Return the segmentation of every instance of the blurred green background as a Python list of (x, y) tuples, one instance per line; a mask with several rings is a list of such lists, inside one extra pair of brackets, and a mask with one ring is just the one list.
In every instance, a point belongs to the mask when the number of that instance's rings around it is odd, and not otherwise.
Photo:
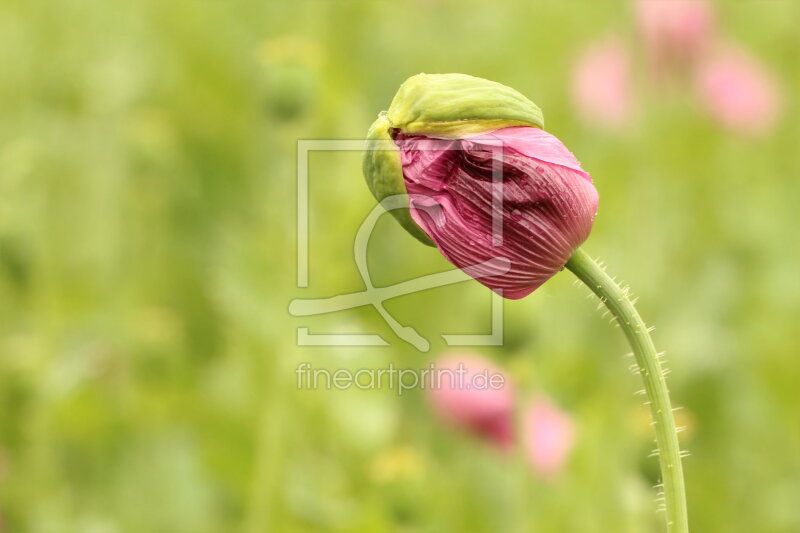
[[(565, 142), (593, 175), (601, 196), (600, 214), (585, 248), (631, 284), (669, 362), (674, 403), (682, 405), (690, 518), (694, 532), (800, 532), (800, 414), (799, 143), (800, 3), (793, 0), (717, 1), (721, 28), (767, 64), (786, 96), (781, 121), (765, 138), (749, 139), (715, 126), (682, 87), (655, 87), (637, 65), (638, 113), (628, 128), (612, 132), (583, 123), (570, 108), (570, 66), (583, 46), (611, 31), (622, 34), (637, 55), (630, 3), (619, 1), (526, 2), (329, 0), (287, 2), (3, 0), (0, 4), (0, 529), (4, 533), (404, 532), (660, 532), (662, 517), (653, 513), (657, 461), (646, 457), (653, 445), (620, 331), (610, 328), (565, 271), (527, 299), (505, 303), (505, 345), (478, 350), (505, 367), (525, 394), (544, 390), (576, 418), (577, 446), (561, 477), (548, 483), (533, 477), (513, 459), (440, 426), (418, 392), (297, 390), (295, 368), (304, 361), (318, 368), (424, 367), (446, 348), (439, 333), (483, 333), (489, 328), (489, 292), (475, 281), (410, 295), (386, 304), (395, 317), (432, 340), (431, 352), (421, 353), (399, 340), (371, 307), (304, 319), (288, 315), (288, 301), (363, 289), (351, 255), (355, 231), (374, 204), (361, 176), (358, 152), (315, 152), (310, 159), (310, 287), (296, 289), (296, 145), (298, 139), (359, 139), (405, 78), (419, 72), (466, 72), (514, 86), (542, 106), (549, 130)], [(381, 286), (450, 267), (435, 250), (420, 245), (387, 218), (379, 223), (368, 252), (373, 281)], [(379, 333), (390, 347), (297, 347), (296, 327), (315, 333)]]

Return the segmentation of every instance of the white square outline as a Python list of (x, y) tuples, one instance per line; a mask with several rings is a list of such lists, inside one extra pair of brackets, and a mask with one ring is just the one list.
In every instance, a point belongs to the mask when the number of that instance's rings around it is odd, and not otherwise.
[[(365, 140), (297, 139), (297, 288), (308, 288), (309, 280), (308, 260), (309, 256), (309, 154), (314, 151), (343, 151), (398, 150), (392, 142), (378, 143), (372, 142), (369, 148)], [(487, 334), (439, 334), (448, 346), (499, 346), (503, 344), (503, 297), (491, 290), (491, 332)], [(311, 334), (307, 327), (297, 327), (297, 346), (386, 346), (390, 345), (382, 336), (375, 334)], [(502, 207), (502, 159), (503, 141), (483, 143), (493, 147), (492, 153), (499, 147), (501, 155), (500, 159), (493, 157), (492, 170), (492, 179), (495, 184), (492, 193), (492, 246), (502, 246), (502, 215), (498, 216)], [(428, 351), (429, 345), (423, 347), (417, 346), (420, 351)], [(448, 272), (459, 272), (458, 268)], [(464, 279), (472, 279), (468, 276)]]

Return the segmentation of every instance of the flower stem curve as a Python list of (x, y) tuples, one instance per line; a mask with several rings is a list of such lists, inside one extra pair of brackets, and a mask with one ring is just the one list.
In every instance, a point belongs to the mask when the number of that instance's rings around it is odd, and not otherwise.
[(660, 464), (668, 533), (688, 533), (688, 524), (685, 488), (679, 443), (664, 370), (647, 327), (637, 311), (626, 289), (617, 284), (586, 252), (578, 248), (566, 264), (567, 268), (592, 290), (616, 318), (631, 346), (644, 386), (656, 435), (656, 443)]

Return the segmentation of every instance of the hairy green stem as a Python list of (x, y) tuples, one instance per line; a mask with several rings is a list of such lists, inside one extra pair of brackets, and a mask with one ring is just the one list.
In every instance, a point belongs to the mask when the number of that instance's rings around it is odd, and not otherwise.
[(654, 345), (646, 325), (638, 313), (626, 290), (621, 287), (583, 250), (577, 249), (566, 266), (597, 295), (617, 320), (632, 348), (639, 372), (643, 380), (656, 435), (656, 441), (661, 471), (668, 533), (688, 533), (687, 510), (681, 456), (675, 423), (664, 372)]

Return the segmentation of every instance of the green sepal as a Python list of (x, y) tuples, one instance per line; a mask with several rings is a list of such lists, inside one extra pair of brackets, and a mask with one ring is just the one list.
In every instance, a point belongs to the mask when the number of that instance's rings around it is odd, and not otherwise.
[[(367, 135), (367, 139), (363, 161), (363, 173), (368, 186), (374, 197), (380, 202), (390, 196), (407, 193), (403, 177), (402, 167), (399, 150), (395, 145), (391, 136), (392, 126), (383, 112), (372, 125)], [(390, 212), (405, 229), (421, 242), (430, 246), (436, 246), (433, 242), (411, 217), (409, 208), (392, 209)]]

